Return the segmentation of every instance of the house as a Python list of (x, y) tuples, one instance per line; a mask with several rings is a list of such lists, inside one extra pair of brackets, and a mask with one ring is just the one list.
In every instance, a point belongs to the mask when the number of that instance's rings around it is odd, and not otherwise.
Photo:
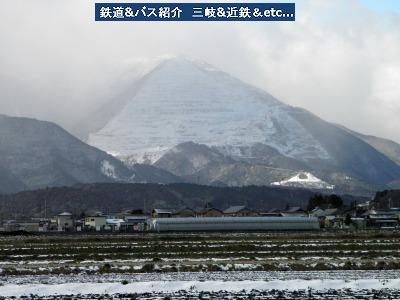
[(357, 204), (357, 208), (364, 210), (368, 210), (371, 206), (372, 202), (371, 204), (371, 201), (365, 201), (367, 202), (359, 203)]
[(74, 222), (72, 214), (68, 212), (64, 212), (59, 214), (55, 217), (57, 225), (57, 230), (60, 231), (70, 231), (74, 229)]
[(254, 211), (250, 209), (245, 206), (232, 206), (223, 211), (223, 212), (225, 216), (254, 216), (258, 214)]
[(197, 216), (202, 217), (222, 217), (224, 215), (223, 211), (222, 211), (218, 209), (214, 208), (210, 207), (212, 208), (206, 208), (201, 210), (197, 212)]
[(317, 205), (315, 208), (310, 211), (310, 215), (318, 217), (321, 214), (323, 214), (324, 210), (320, 208)]
[(184, 208), (173, 212), (172, 216), (175, 217), (194, 217), (196, 216), (196, 212), (192, 209), (188, 208)]
[(90, 230), (95, 230), (97, 231), (104, 230), (107, 224), (107, 218), (105, 215), (99, 214), (93, 214), (85, 217), (85, 224), (84, 222), (85, 228), (86, 228)]
[(395, 228), (399, 226), (400, 225), (398, 212), (397, 212), (393, 210), (370, 210), (366, 212), (363, 215), (367, 221), (367, 225), (368, 227), (379, 228)]
[(331, 208), (323, 210), (323, 209), (318, 208), (311, 211), (310, 215), (320, 218), (321, 218), (329, 216), (336, 216), (338, 211), (338, 209), (336, 208)]
[(282, 216), (281, 211), (276, 208), (273, 208), (268, 211), (266, 212), (258, 212), (258, 215), (262, 216), (271, 217), (280, 217)]
[(170, 218), (172, 215), (172, 210), (166, 209), (153, 209), (151, 214), (153, 218)]
[(79, 219), (74, 221), (75, 225), (74, 223), (75, 227), (75, 230), (78, 232), (80, 232), (84, 230), (84, 228), (85, 220), (83, 219)]
[(129, 232), (137, 232), (137, 231), (141, 232), (146, 230), (147, 228), (147, 223), (150, 218), (146, 215), (130, 215), (124, 217), (124, 223), (121, 224), (120, 231)]
[(306, 212), (300, 207), (289, 207), (289, 208), (282, 212), (282, 216), (292, 216), (303, 217), (307, 216)]
[(326, 228), (341, 227), (342, 221), (340, 218), (337, 218), (337, 214), (338, 210), (337, 208), (332, 208), (326, 209), (324, 210), (318, 207), (315, 207), (310, 213), (311, 216), (316, 217), (319, 219), (320, 224), (321, 228)]
[(119, 231), (124, 223), (125, 223), (124, 219), (114, 218), (107, 218), (106, 220), (106, 224), (105, 229), (108, 230), (115, 231)]

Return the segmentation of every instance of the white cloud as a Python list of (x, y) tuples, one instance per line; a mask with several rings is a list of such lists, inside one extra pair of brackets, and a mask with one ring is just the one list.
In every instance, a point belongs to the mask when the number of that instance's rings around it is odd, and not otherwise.
[[(399, 115), (400, 95), (399, 75), (400, 71), (400, 61), (397, 53), (400, 53), (400, 29), (397, 25), (400, 17), (384, 19), (359, 5), (345, 5), (351, 1), (319, 1), (317, 8), (314, 2), (301, 2), (305, 5), (296, 13), (300, 15), (296, 24), (284, 24), (278, 28), (254, 27), (251, 33), (246, 33), (253, 52), (251, 56), (258, 60), (260, 78), (257, 85), (265, 85), (272, 94), (292, 105), (304, 107), (330, 121), (342, 124), (361, 132), (383, 136), (400, 141), (400, 136), (397, 129), (400, 125)], [(318, 17), (317, 12), (321, 9), (329, 14), (329, 19)], [(351, 20), (342, 18), (348, 14), (353, 15)], [(307, 11), (307, 16), (301, 17), (302, 10)], [(342, 13), (345, 7), (351, 10), (345, 14)]]

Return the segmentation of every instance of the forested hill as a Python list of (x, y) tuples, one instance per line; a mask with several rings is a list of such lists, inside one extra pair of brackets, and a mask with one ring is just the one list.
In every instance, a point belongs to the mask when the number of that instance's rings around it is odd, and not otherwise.
[[(218, 187), (189, 184), (172, 184), (166, 185), (150, 184), (102, 183), (100, 184), (92, 184), (76, 185), (72, 187), (57, 187), (6, 195), (0, 195), (0, 216), (3, 220), (18, 217), (42, 217), (46, 208), (47, 216), (52, 216), (64, 211), (69, 211), (77, 215), (89, 210), (98, 210), (108, 213), (117, 212), (127, 209), (138, 209), (167, 208), (176, 209), (186, 207), (197, 209), (208, 203), (217, 208), (224, 209), (232, 205), (246, 205), (251, 208), (261, 210), (267, 210), (273, 208), (284, 208), (288, 205), (306, 207), (309, 199), (316, 191), (294, 188), (249, 186), (245, 187)], [(359, 202), (368, 200), (360, 197), (344, 196), (344, 202), (348, 203), (354, 200)]]

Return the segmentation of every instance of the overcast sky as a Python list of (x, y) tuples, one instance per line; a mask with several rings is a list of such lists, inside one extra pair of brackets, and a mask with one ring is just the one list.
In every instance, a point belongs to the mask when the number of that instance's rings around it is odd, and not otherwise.
[(57, 1), (48, 0), (26, 1), (5, 1), (0, 11), (0, 113), (21, 116), (28, 116), (57, 122), (68, 129), (91, 113), (97, 105), (111, 99), (124, 84), (128, 84), (132, 74), (136, 73), (135, 62), (140, 58), (151, 58), (166, 54), (179, 54), (203, 60), (250, 83), (265, 89), (283, 102), (308, 109), (326, 120), (344, 125), (355, 130), (400, 141), (400, 1), (382, 0), (335, 0), (296, 1), (296, 22), (236, 23), (170, 23), (94, 22), (94, 1), (71, 0)]

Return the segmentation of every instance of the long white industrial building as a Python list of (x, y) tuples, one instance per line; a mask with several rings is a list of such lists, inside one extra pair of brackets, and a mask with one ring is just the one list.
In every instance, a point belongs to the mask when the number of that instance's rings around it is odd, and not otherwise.
[(316, 230), (320, 229), (318, 219), (314, 217), (197, 217), (185, 217), (183, 218), (159, 218), (151, 219), (149, 230), (156, 232), (179, 231), (250, 231), (299, 230)]

